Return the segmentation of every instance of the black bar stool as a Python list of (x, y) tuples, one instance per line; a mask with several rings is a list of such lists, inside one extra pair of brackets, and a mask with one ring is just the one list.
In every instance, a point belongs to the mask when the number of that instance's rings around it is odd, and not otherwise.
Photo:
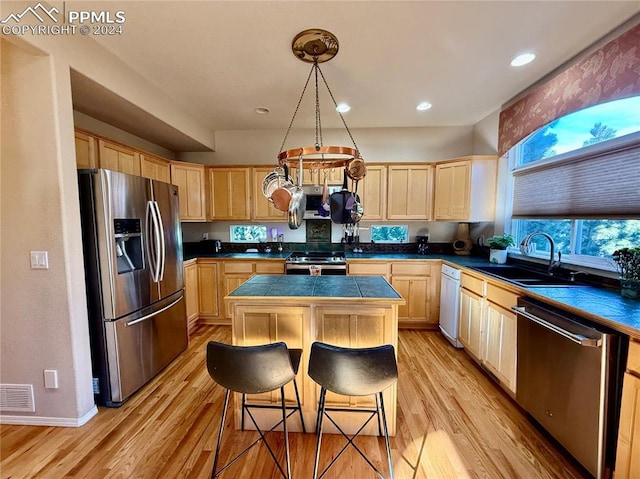
[[(380, 478), (385, 478), (382, 474), (353, 441), (360, 434), (373, 418), (377, 417), (379, 435), (384, 436), (385, 440), (390, 479), (394, 478), (389, 438), (382, 392), (397, 381), (397, 365), (394, 348), (391, 344), (369, 348), (346, 348), (315, 342), (311, 346), (308, 374), (321, 387), (316, 428), (317, 442), (313, 479), (322, 478), (350, 444), (357, 451), (373, 469)], [(318, 475), (323, 420), (325, 415), (348, 441), (324, 470)], [(376, 408), (332, 408), (326, 406), (325, 401), (327, 391), (347, 396), (359, 396), (376, 395)], [(349, 437), (328, 413), (332, 411), (342, 411), (367, 413), (369, 417), (353, 436)]]
[[(298, 410), (303, 429), (306, 433), (295, 376), (298, 370), (302, 351), (298, 349), (289, 350), (284, 342), (255, 346), (236, 346), (210, 341), (207, 346), (207, 369), (213, 380), (226, 389), (225, 397), (211, 476), (212, 479), (217, 477), (259, 442), (263, 441), (283, 477), (291, 479), (290, 455), (286, 419)], [(218, 471), (217, 468), (222, 437), (231, 391), (242, 393), (242, 428), (244, 429), (245, 410), (260, 435), (257, 439)], [(266, 432), (260, 430), (250, 408), (274, 408), (282, 410), (282, 419)], [(285, 442), (286, 474), (265, 437), (271, 432), (282, 423)], [(280, 388), (281, 404), (272, 406), (247, 404), (245, 400), (246, 394), (257, 394), (276, 390)], [(285, 404), (284, 386), (293, 380), (296, 397), (296, 406), (290, 406)]]

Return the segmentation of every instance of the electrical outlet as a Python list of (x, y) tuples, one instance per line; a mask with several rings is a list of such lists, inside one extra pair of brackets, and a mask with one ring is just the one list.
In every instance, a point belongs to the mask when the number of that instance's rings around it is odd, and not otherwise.
[(208, 240), (209, 238), (209, 237), (208, 233), (203, 233), (202, 236), (202, 240)]
[(57, 370), (44, 370), (44, 382), (45, 388), (53, 389), (57, 389), (58, 387), (58, 379)]

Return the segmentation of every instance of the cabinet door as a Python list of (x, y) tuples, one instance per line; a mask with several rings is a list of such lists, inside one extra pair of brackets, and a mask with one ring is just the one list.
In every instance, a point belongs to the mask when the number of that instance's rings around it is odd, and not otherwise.
[(624, 375), (620, 419), (620, 424), (618, 440), (615, 473), (615, 479), (628, 479), (640, 477), (640, 379), (634, 375), (627, 372)]
[(196, 262), (194, 261), (191, 263), (185, 264), (184, 271), (185, 293), (184, 293), (188, 323), (190, 332), (196, 326), (199, 314), (199, 301), (198, 278), (198, 268)]
[(101, 168), (109, 169), (115, 171), (140, 176), (140, 157), (138, 152), (118, 144), (108, 142), (103, 139), (98, 140), (99, 148), (99, 163)]
[(418, 276), (412, 277), (392, 275), (391, 284), (401, 296), (405, 299), (406, 303), (398, 307), (398, 315), (399, 323), (404, 327), (424, 327), (428, 325), (431, 316), (429, 310), (429, 295), (431, 278)]
[(364, 211), (363, 219), (366, 221), (377, 220), (385, 220), (385, 210), (387, 198), (387, 191), (386, 168), (383, 166), (367, 166), (367, 173), (364, 179), (359, 182), (358, 187), (358, 191)]
[(77, 169), (92, 169), (98, 166), (96, 155), (96, 138), (79, 131), (75, 131), (75, 141), (76, 159)]
[[(232, 261), (224, 261), (222, 264), (220, 287), (220, 298), (222, 299), (251, 277), (255, 271), (255, 262), (249, 261), (240, 261), (234, 260)], [(221, 303), (221, 316), (227, 319), (231, 319), (232, 312), (226, 310), (224, 303)]]
[(427, 220), (431, 220), (433, 182), (432, 177), (433, 167), (429, 165), (388, 165), (388, 183), (387, 220)]
[(141, 176), (154, 180), (163, 182), (170, 183), (170, 162), (167, 160), (149, 155), (144, 153), (140, 155), (141, 172)]
[[(304, 336), (308, 330), (308, 326), (310, 322), (310, 308), (275, 306), (266, 309), (262, 306), (238, 306), (234, 318), (232, 326), (233, 344), (245, 346), (252, 346), (284, 341), (288, 348), (294, 348), (303, 349), (300, 368), (296, 378), (301, 402), (303, 406), (307, 397), (306, 391), (308, 390), (306, 369), (309, 351), (304, 350), (302, 345), (306, 343)], [(249, 402), (266, 402), (270, 404), (278, 404), (280, 400), (279, 390), (266, 393), (246, 396)], [(289, 383), (285, 388), (285, 398), (288, 403), (295, 403), (296, 398), (293, 384)], [(309, 400), (314, 401), (315, 397)]]
[(179, 162), (171, 162), (171, 183), (178, 186), (181, 221), (206, 221), (205, 192), (205, 173), (204, 166), (198, 164)]
[(198, 276), (198, 298), (199, 314), (202, 319), (212, 321), (219, 317), (219, 307), (220, 303), (218, 299), (219, 298), (218, 283), (218, 264), (212, 261), (210, 262), (199, 262), (197, 266)]
[(470, 193), (470, 185), (471, 161), (462, 161), (460, 162), (447, 163), (437, 165), (435, 171), (434, 212), (434, 219), (439, 220), (467, 220), (469, 217)]
[(386, 261), (355, 261), (349, 260), (347, 264), (348, 266), (348, 275), (365, 276), (384, 276), (389, 282), (390, 278), (390, 264)]
[(286, 212), (278, 210), (274, 206), (264, 195), (262, 191), (262, 184), (265, 177), (274, 170), (272, 167), (254, 167), (252, 170), (252, 200), (251, 217), (255, 220), (280, 221), (286, 221), (287, 216)]
[(494, 373), (507, 389), (516, 394), (516, 355), (517, 345), (516, 326), (517, 322), (515, 313), (502, 307), (487, 301), (485, 318), (483, 358), (487, 368)]
[(463, 288), (460, 293), (460, 314), (459, 337), (465, 348), (479, 361), (482, 357), (483, 318), (482, 315), (483, 298), (470, 291)]
[(207, 176), (208, 180), (207, 185), (209, 195), (208, 210), (208, 220), (246, 220), (250, 219), (250, 206), (251, 202), (250, 181), (250, 168), (225, 168), (209, 167)]
[[(392, 323), (392, 314), (390, 309), (382, 308), (362, 308), (355, 311), (344, 311), (344, 309), (333, 307), (317, 307), (315, 313), (317, 321), (315, 335), (315, 340), (338, 346), (357, 348), (371, 347), (383, 344), (395, 344), (393, 338), (397, 338), (397, 330), (393, 332)], [(356, 406), (374, 406), (374, 400), (373, 396), (361, 397), (346, 397), (328, 392), (326, 398), (328, 404), (345, 407)], [(386, 404), (395, 404), (395, 386), (386, 391), (394, 394), (394, 400)], [(319, 393), (320, 387), (316, 386), (315, 398)], [(386, 395), (384, 401), (388, 401)]]

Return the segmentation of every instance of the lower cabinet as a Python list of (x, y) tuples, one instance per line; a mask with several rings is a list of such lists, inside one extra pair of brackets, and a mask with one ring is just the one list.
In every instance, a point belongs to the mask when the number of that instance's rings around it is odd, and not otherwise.
[(620, 414), (620, 421), (614, 477), (616, 479), (628, 479), (640, 477), (640, 343), (630, 340), (629, 347), (627, 369), (624, 375), (621, 407)]
[(184, 262), (184, 281), (185, 285), (184, 296), (189, 332), (191, 332), (196, 326), (199, 315), (199, 295), (198, 266), (195, 258), (194, 259)]
[(218, 291), (218, 261), (211, 259), (198, 259), (198, 280), (199, 284), (198, 292), (199, 320), (204, 323), (213, 324), (219, 324), (220, 302)]
[(405, 299), (406, 303), (398, 308), (399, 328), (406, 329), (437, 329), (439, 320), (440, 294), (440, 274), (441, 262), (432, 260), (408, 260), (391, 262), (384, 260), (348, 260), (348, 275), (384, 276), (401, 296)]
[(511, 291), (491, 282), (463, 272), (461, 276), (459, 339), (472, 358), (490, 372), (505, 390), (513, 396), (516, 391), (517, 337), (517, 326), (516, 315), (511, 311), (511, 307), (516, 305), (518, 296), (515, 291)]
[(482, 349), (483, 343), (482, 339), (484, 326), (483, 321), (483, 305), (484, 301), (483, 297), (469, 290), (462, 288), (460, 294), (460, 307), (459, 338), (466, 351), (470, 353), (476, 360), (480, 361), (482, 354)]

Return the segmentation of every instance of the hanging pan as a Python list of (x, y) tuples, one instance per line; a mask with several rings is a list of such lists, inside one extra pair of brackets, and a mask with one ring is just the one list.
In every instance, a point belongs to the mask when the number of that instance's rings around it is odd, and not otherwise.
[(334, 223), (345, 224), (353, 223), (350, 210), (346, 208), (349, 201), (356, 201), (356, 197), (352, 197), (353, 193), (348, 190), (348, 181), (346, 168), (344, 171), (342, 191), (334, 192), (330, 197), (330, 201), (331, 219)]
[(303, 160), (300, 156), (298, 172), (298, 185), (294, 190), (292, 194), (288, 210), (288, 224), (290, 229), (298, 229), (302, 222), (306, 205), (306, 196), (302, 188), (303, 166)]

